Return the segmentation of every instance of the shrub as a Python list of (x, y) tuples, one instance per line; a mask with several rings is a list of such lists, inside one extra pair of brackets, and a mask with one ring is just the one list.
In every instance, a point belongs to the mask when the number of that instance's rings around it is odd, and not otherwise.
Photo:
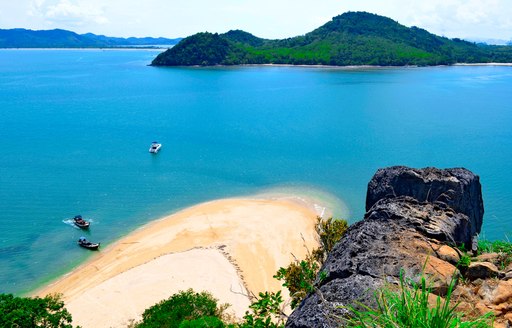
[[(182, 291), (173, 295), (168, 299), (161, 302), (145, 310), (143, 314), (143, 321), (134, 326), (140, 328), (180, 328), (182, 323), (186, 327), (208, 327), (207, 325), (203, 326), (199, 324), (210, 322), (218, 325), (212, 327), (225, 327), (219, 326), (225, 306), (218, 307), (216, 299), (208, 292), (195, 293), (191, 288), (186, 291)], [(215, 321), (212, 317), (219, 319)]]
[(189, 320), (182, 321), (179, 326), (179, 328), (223, 328), (226, 326), (225, 325), (222, 320), (217, 317), (211, 316), (206, 316), (197, 319)]
[[(331, 218), (325, 219), (318, 217), (315, 229), (318, 235), (320, 247), (312, 252), (308, 252), (306, 259), (300, 261), (296, 259), (285, 268), (280, 268), (274, 276), (274, 278), (284, 281), (283, 286), (289, 290), (292, 300), (290, 305), (293, 310), (310, 292), (314, 291), (314, 284), (319, 272), (320, 267), (326, 259), (328, 253), (333, 249), (334, 245), (338, 242), (348, 229), (348, 223), (344, 220), (339, 220)], [(321, 273), (319, 279), (325, 278), (325, 274)]]
[(247, 311), (244, 317), (244, 321), (238, 326), (241, 328), (284, 328), (284, 315), (281, 310), (281, 308), (283, 301), (280, 290), (276, 293), (262, 292), (259, 293), (259, 297), (250, 306), (251, 312)]
[(321, 217), (317, 217), (317, 222), (315, 228), (319, 238), (320, 247), (316, 250), (313, 251), (313, 255), (317, 261), (321, 264), (324, 262), (329, 252), (333, 249), (335, 244), (338, 242), (348, 229), (348, 224), (346, 220), (329, 218), (327, 219), (322, 219)]
[(72, 317), (70, 313), (65, 309), (64, 304), (59, 295), (48, 295), (43, 298), (36, 297), (34, 298), (27, 298), (15, 297), (11, 294), (0, 294), (0, 327), (24, 327), (28, 328), (32, 327), (63, 328), (71, 328)]
[(309, 254), (306, 259), (300, 261), (296, 260), (288, 265), (288, 267), (279, 269), (274, 277), (279, 280), (284, 280), (283, 286), (289, 290), (292, 299), (291, 304), (291, 308), (294, 309), (310, 292), (314, 291), (314, 284), (319, 268), (318, 262)]

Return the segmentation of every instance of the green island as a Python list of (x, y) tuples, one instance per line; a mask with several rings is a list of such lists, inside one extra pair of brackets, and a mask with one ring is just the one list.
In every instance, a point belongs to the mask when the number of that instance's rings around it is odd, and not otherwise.
[(181, 38), (170, 39), (161, 37), (157, 38), (151, 37), (131, 37), (127, 38), (115, 37), (111, 37), (103, 35), (97, 35), (92, 33), (80, 34), (70, 31), (61, 29), (45, 30), (34, 30), (19, 28), (13, 29), (0, 29), (0, 48), (128, 48), (132, 47), (145, 48), (159, 48), (163, 45), (173, 45), (179, 42)]
[(304, 35), (280, 40), (262, 39), (242, 30), (232, 30), (223, 34), (203, 32), (187, 37), (173, 47), (158, 55), (152, 62), (152, 66), (200, 66), (266, 64), (350, 66), (355, 65), (390, 66), (419, 66), (450, 65), (458, 63), (512, 63), (512, 46), (494, 46), (469, 42), (457, 38), (451, 39), (435, 35), (417, 27), (408, 28), (389, 18), (365, 12), (348, 12), (333, 18), (330, 22)]

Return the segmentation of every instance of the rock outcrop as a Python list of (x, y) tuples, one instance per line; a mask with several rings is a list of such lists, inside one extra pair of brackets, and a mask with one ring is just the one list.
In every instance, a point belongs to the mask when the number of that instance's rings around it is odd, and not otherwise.
[[(420, 202), (435, 204), (449, 208), (455, 212), (466, 215), (468, 219), (467, 223), (461, 224), (455, 224), (461, 231), (457, 234), (450, 236), (450, 229), (440, 228), (446, 232), (448, 237), (447, 241), (470, 244), (472, 236), (480, 232), (484, 210), (479, 177), (466, 169), (460, 168), (441, 170), (436, 168), (414, 169), (402, 166), (397, 166), (378, 170), (368, 185), (366, 204), (367, 211), (381, 199), (392, 199), (402, 196), (409, 196)], [(444, 221), (451, 225), (452, 222)]]
[(402, 270), (407, 278), (418, 279), (422, 271), (433, 280), (433, 293), (443, 296), (451, 279), (458, 271), (455, 265), (461, 255), (451, 245), (471, 243), (473, 236), (480, 232), (484, 211), (479, 178), (468, 170), (461, 168), (442, 170), (434, 168), (414, 169), (400, 166), (378, 170), (368, 185), (366, 205), (368, 210), (363, 220), (351, 226), (346, 234), (329, 255), (321, 269), (326, 274), (326, 278), (317, 282), (317, 291), (309, 295), (292, 314), (285, 327), (339, 327), (339, 317), (346, 313), (345, 307), (359, 302), (372, 306), (374, 302), (374, 291), (386, 283), (397, 284)]

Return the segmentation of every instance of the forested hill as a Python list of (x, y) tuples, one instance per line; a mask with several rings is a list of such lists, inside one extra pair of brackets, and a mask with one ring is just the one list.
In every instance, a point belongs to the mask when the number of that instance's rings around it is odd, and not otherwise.
[(118, 47), (141, 46), (173, 45), (179, 42), (181, 38), (174, 39), (145, 37), (146, 38), (137, 38), (133, 37), (127, 38), (120, 38), (97, 35), (91, 33), (83, 34), (78, 34), (74, 32), (60, 29), (48, 30), (9, 29), (0, 29), (0, 48), (99, 48)]
[(152, 65), (159, 66), (269, 64), (318, 65), (334, 65), (338, 66), (357, 65), (373, 65), (392, 66), (415, 65), (423, 66), (462, 63), (512, 62), (512, 46), (493, 46), (479, 45), (458, 39), (450, 39), (434, 35), (423, 29), (415, 27), (408, 28), (386, 17), (364, 12), (348, 12), (334, 18), (324, 25), (305, 35), (281, 40), (271, 40), (258, 38), (247, 32), (236, 30), (223, 34), (199, 33), (186, 38), (172, 48), (160, 54), (153, 60)]

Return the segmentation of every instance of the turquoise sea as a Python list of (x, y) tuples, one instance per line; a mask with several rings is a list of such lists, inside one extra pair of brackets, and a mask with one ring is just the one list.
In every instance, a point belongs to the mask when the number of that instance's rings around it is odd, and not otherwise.
[[(26, 293), (77, 266), (93, 254), (76, 246), (76, 240), (84, 233), (72, 226), (69, 219), (77, 213), (94, 222), (87, 238), (107, 245), (151, 220), (203, 201), (268, 192), (288, 192), (311, 196), (327, 203), (338, 217), (342, 216), (353, 222), (363, 217), (366, 184), (378, 168), (393, 165), (452, 167), (464, 166), (481, 176), (485, 204), (484, 237), (501, 240), (512, 234), (512, 67), (463, 67), (348, 69), (285, 67), (157, 68), (148, 65), (158, 52), (143, 50), (104, 51), (100, 50), (0, 50), (0, 292)], [(163, 142), (162, 151), (154, 157), (147, 151), (152, 140)]]

